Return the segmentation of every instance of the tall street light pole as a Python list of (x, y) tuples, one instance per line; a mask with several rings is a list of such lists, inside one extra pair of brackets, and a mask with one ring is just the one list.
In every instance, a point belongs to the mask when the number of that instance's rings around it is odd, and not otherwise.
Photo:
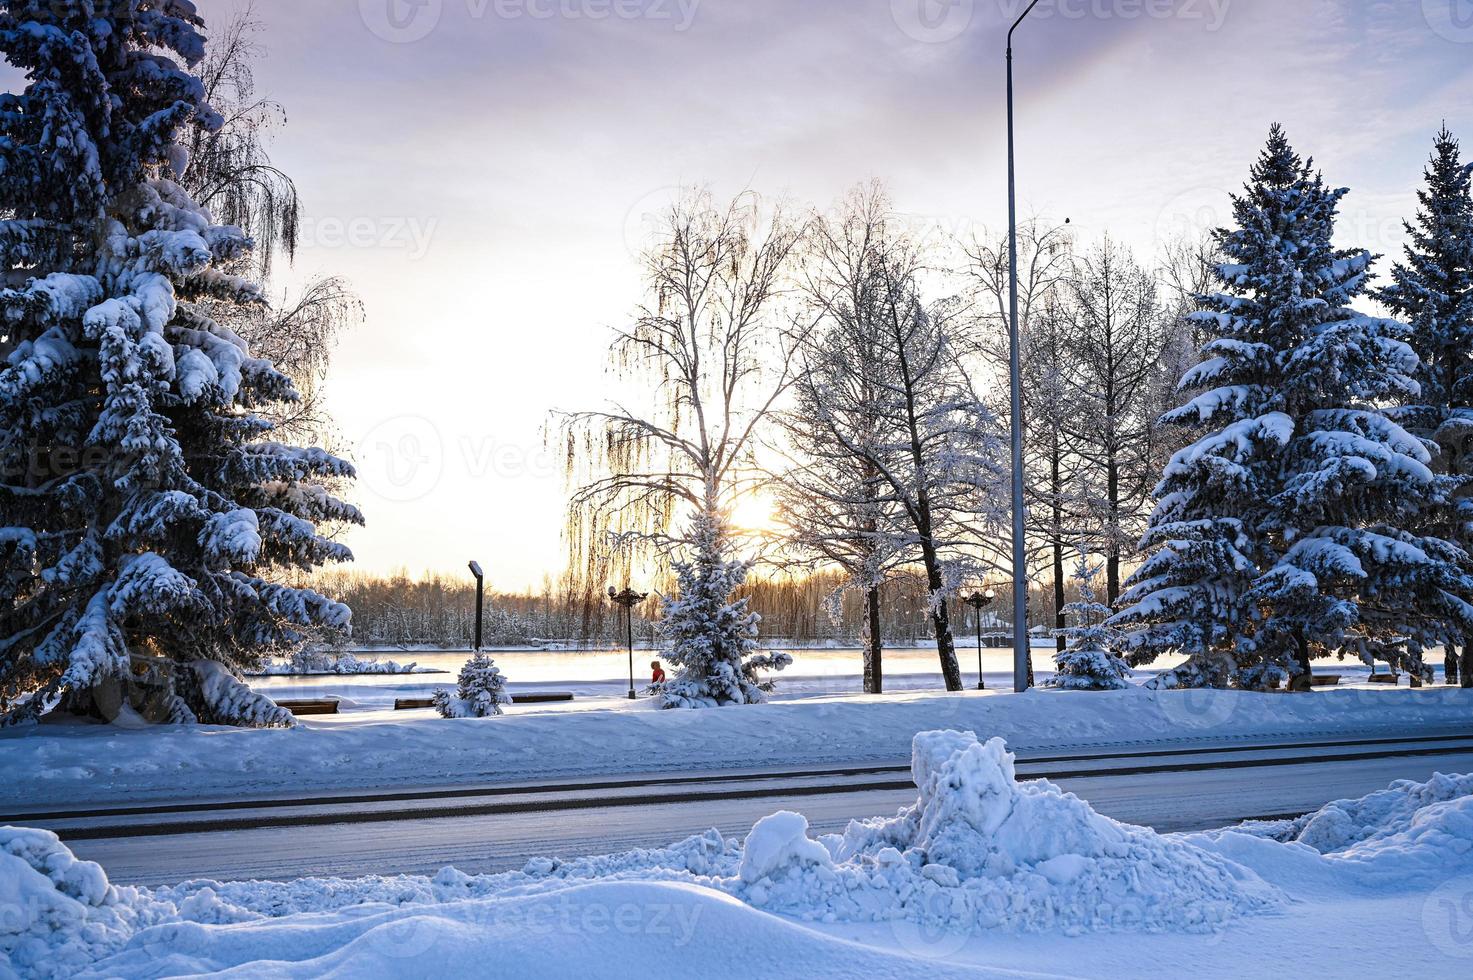
[(1010, 269), (1010, 317), (1009, 324), (1011, 407), (1012, 469), (1014, 641), (1014, 691), (1025, 692), (1029, 685), (1029, 639), (1027, 621), (1028, 596), (1025, 539), (1025, 519), (1023, 457), (1023, 409), (1022, 404), (1018, 280), (1015, 147), (1014, 138), (1013, 34), (1040, 0), (1033, 0), (1010, 28), (1007, 37), (1007, 98), (1009, 247)]
[(482, 647), (483, 633), (484, 576), (481, 566), (475, 561), (470, 561), (467, 566), (476, 581), (477, 589), (474, 642), (474, 652), (480, 652)]

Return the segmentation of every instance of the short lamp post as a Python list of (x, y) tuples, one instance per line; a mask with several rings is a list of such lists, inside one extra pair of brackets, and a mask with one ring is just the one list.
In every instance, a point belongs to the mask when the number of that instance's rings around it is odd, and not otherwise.
[(978, 666), (978, 690), (986, 690), (983, 668), (981, 628), (981, 618), (982, 610), (993, 605), (996, 599), (995, 590), (989, 588), (985, 593), (977, 592), (967, 597), (963, 601), (974, 609), (974, 616), (976, 627), (976, 635)]
[(629, 670), (629, 684), (628, 699), (636, 699), (633, 660), (632, 610), (648, 598), (648, 593), (638, 593), (627, 587), (621, 592), (610, 586), (608, 592), (609, 599), (624, 610)]
[(474, 652), (480, 652), (482, 648), (483, 634), (484, 575), (481, 566), (475, 560), (468, 562), (468, 568), (476, 581), (477, 591), (474, 638)]

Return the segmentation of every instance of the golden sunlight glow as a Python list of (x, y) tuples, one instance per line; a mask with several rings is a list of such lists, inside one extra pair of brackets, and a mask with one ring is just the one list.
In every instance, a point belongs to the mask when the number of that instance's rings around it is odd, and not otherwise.
[(767, 532), (777, 530), (775, 503), (771, 497), (759, 492), (745, 495), (732, 506), (731, 513), (732, 524), (737, 530), (747, 532)]

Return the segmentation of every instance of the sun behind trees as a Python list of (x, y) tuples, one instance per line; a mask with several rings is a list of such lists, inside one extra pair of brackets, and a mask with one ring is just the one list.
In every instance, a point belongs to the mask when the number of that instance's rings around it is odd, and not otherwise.
[(755, 703), (764, 699), (760, 668), (781, 668), (786, 662), (755, 653), (755, 619), (729, 594), (744, 581), (751, 563), (734, 555), (739, 543), (729, 518), (732, 506), (761, 487), (766, 477), (757, 457), (759, 428), (794, 381), (793, 342), (778, 309), (801, 230), (780, 207), (764, 215), (756, 195), (744, 195), (723, 208), (707, 194), (690, 194), (671, 207), (643, 262), (649, 300), (630, 328), (619, 331), (612, 347), (622, 376), (647, 385), (652, 398), (642, 410), (616, 407), (563, 417), (571, 479), (587, 478), (571, 496), (569, 535), (588, 579), (625, 566), (636, 554), (676, 559), (682, 594), (664, 602), (662, 632), (669, 642), (665, 655), (676, 671), (662, 694), (666, 707)]

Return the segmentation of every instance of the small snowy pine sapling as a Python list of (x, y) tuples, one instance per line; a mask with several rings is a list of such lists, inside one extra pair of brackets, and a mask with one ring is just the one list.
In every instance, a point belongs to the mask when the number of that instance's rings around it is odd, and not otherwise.
[(748, 610), (746, 599), (731, 601), (731, 594), (745, 581), (751, 563), (729, 558), (730, 543), (722, 515), (700, 511), (691, 520), (690, 537), (694, 544), (689, 560), (674, 563), (678, 584), (677, 594), (664, 600), (660, 631), (669, 643), (665, 658), (674, 668), (674, 675), (661, 689), (663, 708), (695, 708), (762, 703), (774, 683), (762, 674), (767, 671), (780, 671), (793, 663), (790, 655), (782, 653), (758, 654), (757, 642), (759, 615)]
[(1065, 614), (1074, 619), (1075, 625), (1059, 631), (1067, 644), (1065, 650), (1056, 654), (1056, 675), (1044, 683), (1045, 687), (1080, 690), (1118, 690), (1128, 687), (1129, 668), (1114, 651), (1118, 638), (1118, 631), (1107, 624), (1112, 612), (1108, 606), (1097, 601), (1093, 582), (1099, 571), (1098, 565), (1091, 565), (1087, 555), (1081, 558), (1074, 577), (1078, 584), (1079, 600), (1065, 607)]
[(444, 688), (434, 694), (434, 706), (443, 718), (482, 718), (504, 714), (503, 705), (510, 703), (510, 697), (505, 690), (505, 679), (488, 654), (477, 653), (459, 670), (457, 691), (453, 696)]

